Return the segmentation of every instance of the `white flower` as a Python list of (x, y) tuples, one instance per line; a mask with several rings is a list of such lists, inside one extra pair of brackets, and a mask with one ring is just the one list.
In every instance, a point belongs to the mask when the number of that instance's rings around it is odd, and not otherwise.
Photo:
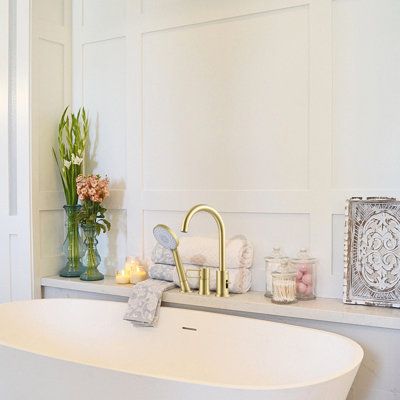
[(69, 169), (71, 165), (71, 161), (69, 161), (65, 159), (64, 160), (64, 166), (68, 169)]
[(72, 163), (76, 165), (81, 165), (81, 164), (83, 161), (83, 157), (81, 158), (72, 154), (71, 159), (72, 159)]

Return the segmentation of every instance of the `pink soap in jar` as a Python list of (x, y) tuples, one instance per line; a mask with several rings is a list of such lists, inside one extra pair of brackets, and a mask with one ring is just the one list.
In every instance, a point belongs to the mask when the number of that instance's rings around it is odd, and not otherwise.
[(316, 266), (317, 260), (309, 255), (307, 249), (301, 249), (298, 254), (297, 257), (290, 260), (292, 265), (296, 268), (296, 282), (297, 300), (310, 300), (315, 299)]

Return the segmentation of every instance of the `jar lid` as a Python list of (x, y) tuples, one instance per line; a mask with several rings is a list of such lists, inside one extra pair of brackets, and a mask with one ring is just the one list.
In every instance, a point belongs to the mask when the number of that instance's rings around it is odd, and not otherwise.
[(315, 263), (317, 259), (311, 256), (306, 248), (301, 248), (297, 255), (297, 257), (290, 260), (294, 263)]
[(284, 253), (282, 252), (280, 247), (273, 247), (272, 255), (265, 257), (265, 261), (280, 262), (286, 262), (290, 259), (288, 257), (284, 256)]

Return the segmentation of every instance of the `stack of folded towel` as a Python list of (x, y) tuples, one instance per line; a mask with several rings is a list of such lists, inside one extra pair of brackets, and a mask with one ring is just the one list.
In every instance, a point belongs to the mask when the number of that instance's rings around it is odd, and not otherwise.
[[(225, 257), (226, 261), (226, 267), (229, 273), (229, 289), (231, 293), (245, 293), (250, 289), (252, 280), (251, 268), (253, 261), (253, 248), (250, 242), (243, 236), (238, 236), (226, 241)], [(210, 290), (216, 290), (216, 272), (219, 266), (219, 243), (218, 239), (195, 237), (182, 237), (178, 249), (185, 270), (198, 270), (203, 267), (210, 267)], [(157, 243), (153, 249), (152, 258), (152, 264), (149, 270), (149, 276), (154, 279), (169, 281), (179, 285), (179, 279), (176, 270), (173, 256), (171, 251), (163, 247)], [(191, 277), (196, 273), (189, 273), (188, 280), (189, 284), (192, 289), (198, 289), (199, 283), (198, 277)]]

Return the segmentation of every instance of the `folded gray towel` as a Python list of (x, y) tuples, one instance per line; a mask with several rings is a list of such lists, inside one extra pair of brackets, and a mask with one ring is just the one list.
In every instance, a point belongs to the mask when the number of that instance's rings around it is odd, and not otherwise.
[(126, 313), (124, 319), (132, 322), (134, 326), (154, 327), (159, 317), (159, 311), (163, 292), (176, 287), (175, 283), (162, 281), (158, 280), (148, 279), (133, 286), (133, 290), (128, 302), (128, 308)]

